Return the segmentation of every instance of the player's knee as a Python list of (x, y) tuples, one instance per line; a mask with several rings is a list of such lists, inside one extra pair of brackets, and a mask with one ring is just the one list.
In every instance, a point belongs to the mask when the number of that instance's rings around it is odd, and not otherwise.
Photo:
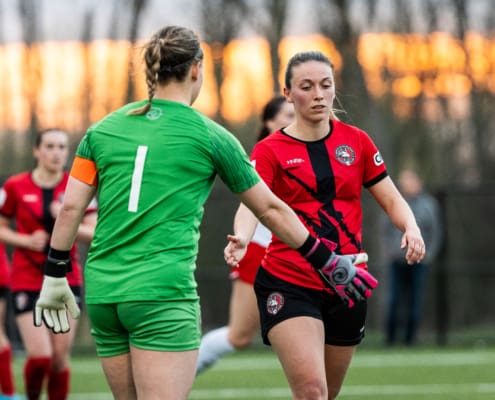
[(234, 333), (228, 337), (231, 344), (236, 350), (240, 350), (246, 348), (250, 346), (253, 340), (253, 336), (251, 334), (241, 333)]
[(69, 356), (64, 354), (60, 355), (55, 353), (52, 357), (52, 369), (56, 371), (60, 371), (64, 370), (69, 367), (70, 360)]
[(298, 383), (299, 384), (294, 385), (293, 390), (295, 398), (302, 399), (306, 399), (310, 400), (317, 399), (334, 399), (334, 397), (327, 395), (327, 390), (325, 382), (320, 379), (314, 378), (316, 379), (307, 379)]

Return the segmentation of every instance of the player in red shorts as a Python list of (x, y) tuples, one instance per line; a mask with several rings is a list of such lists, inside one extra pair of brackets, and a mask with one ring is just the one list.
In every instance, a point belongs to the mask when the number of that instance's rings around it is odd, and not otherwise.
[(8, 303), (8, 297), (10, 290), (10, 265), (4, 245), (0, 241), (0, 394), (1, 392), (0, 398), (11, 399), (16, 399), (15, 392), (15, 382), (12, 367), (12, 352), (10, 342), (5, 330), (5, 321)]
[[(197, 375), (212, 366), (223, 356), (235, 350), (243, 349), (249, 346), (259, 328), (259, 317), (253, 287), (255, 276), (266, 249), (271, 239), (271, 233), (263, 224), (258, 224), (245, 256), (237, 267), (231, 267), (230, 278), (232, 282), (232, 290), (230, 302), (229, 321), (227, 326), (215, 329), (209, 332), (202, 338), (198, 358)], [(258, 134), (257, 141), (262, 140), (272, 132), (290, 124), (294, 118), (293, 106), (287, 102), (284, 96), (276, 96), (267, 102), (262, 111), (261, 118), (262, 125)]]
[[(251, 157), (257, 171), (270, 189), (293, 209), (303, 223), (317, 239), (309, 239), (297, 250), (290, 249), (274, 234), (255, 278), (254, 289), (257, 297), (263, 341), (274, 349), (286, 375), (294, 399), (330, 400), (336, 398), (341, 388), (355, 349), (364, 336), (368, 296), (377, 283), (367, 271), (366, 264), (356, 262), (355, 270), (333, 266), (331, 261), (317, 270), (306, 261), (318, 253), (318, 243), (325, 243), (342, 257), (363, 252), (361, 233), (362, 214), (361, 199), (362, 188), (367, 188), (393, 222), (403, 233), (401, 246), (405, 249), (406, 260), (411, 264), (421, 261), (425, 253), (424, 242), (411, 210), (389, 177), (379, 152), (369, 136), (362, 130), (337, 120), (334, 114), (335, 83), (332, 62), (320, 52), (310, 51), (293, 55), (286, 69), (284, 94), (295, 108), (295, 121), (285, 128), (273, 133), (255, 145)], [(246, 246), (253, 234), (256, 220), (251, 212), (241, 204), (234, 219), (234, 235), (228, 235), (229, 243), (225, 249), (225, 258), (229, 265), (236, 265), (242, 257)], [(363, 295), (354, 296), (358, 287), (364, 288)]]
[[(33, 170), (21, 173), (7, 179), (0, 191), (0, 241), (14, 248), (12, 259), (11, 289), (13, 294), (13, 304), (16, 321), (26, 353), (26, 359), (24, 367), (24, 379), (26, 394), (29, 400), (40, 398), (44, 382), (47, 381), (48, 399), (64, 399), (68, 397), (70, 372), (69, 365), (70, 351), (74, 337), (75, 329), (66, 334), (55, 335), (49, 329), (34, 326), (32, 313), (36, 299), (39, 295), (43, 279), (43, 267), (46, 261), (50, 237), (56, 217), (60, 208), (68, 178), (68, 173), (64, 171), (69, 155), (69, 144), (67, 132), (57, 129), (49, 129), (38, 133), (33, 154), (38, 163)], [(78, 233), (78, 239), (89, 242), (92, 238), (96, 221), (96, 209), (94, 204), (88, 208)], [(71, 249), (72, 270), (68, 275), (69, 282), (76, 296), (80, 295), (82, 280), (76, 245)], [(15, 224), (15, 230), (10, 226), (13, 220)]]

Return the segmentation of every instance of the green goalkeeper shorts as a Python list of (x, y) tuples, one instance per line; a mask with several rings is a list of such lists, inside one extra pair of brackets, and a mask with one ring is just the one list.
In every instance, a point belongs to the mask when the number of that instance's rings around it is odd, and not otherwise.
[(201, 333), (199, 299), (193, 300), (171, 301), (140, 301), (109, 304), (87, 304), (87, 309), (91, 326), (91, 332), (95, 340), (97, 353), (101, 357), (109, 357), (124, 354), (130, 352), (130, 346), (141, 349), (156, 351), (187, 351), (199, 348)]

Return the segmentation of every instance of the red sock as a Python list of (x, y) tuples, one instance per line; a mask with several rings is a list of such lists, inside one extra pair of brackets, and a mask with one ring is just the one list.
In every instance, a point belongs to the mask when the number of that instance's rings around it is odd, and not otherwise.
[(27, 400), (38, 400), (40, 397), (42, 389), (44, 378), (49, 374), (51, 363), (51, 358), (47, 357), (41, 358), (31, 358), (27, 359), (24, 368), (24, 378)]
[(48, 400), (63, 400), (67, 399), (69, 391), (70, 370), (68, 368), (58, 372), (52, 370), (49, 376), (48, 387)]
[(8, 346), (0, 350), (0, 387), (3, 394), (8, 395), (13, 395), (15, 392), (15, 387), (13, 374), (12, 369), (12, 355), (11, 348), (12, 347)]

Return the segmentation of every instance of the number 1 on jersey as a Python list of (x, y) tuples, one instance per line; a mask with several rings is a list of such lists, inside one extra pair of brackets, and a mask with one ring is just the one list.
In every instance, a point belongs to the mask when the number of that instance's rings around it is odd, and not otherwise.
[(128, 212), (137, 212), (140, 194), (143, 173), (145, 160), (147, 154), (148, 146), (138, 146), (136, 154), (132, 179), (129, 201), (128, 208)]

